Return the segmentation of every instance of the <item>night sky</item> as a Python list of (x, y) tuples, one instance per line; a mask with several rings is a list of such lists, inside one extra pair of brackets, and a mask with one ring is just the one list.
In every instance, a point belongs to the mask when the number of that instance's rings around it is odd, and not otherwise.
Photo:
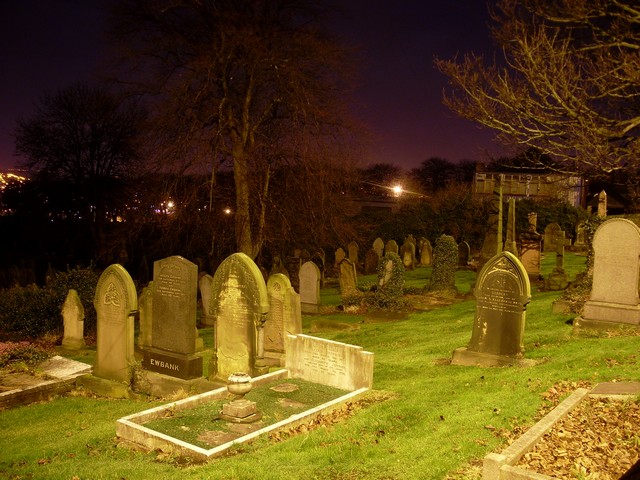
[[(448, 58), (471, 51), (492, 55), (487, 23), (487, 9), (484, 0), (337, 0), (346, 14), (335, 22), (335, 31), (349, 42), (360, 46), (364, 64), (357, 93), (358, 111), (373, 133), (374, 142), (364, 163), (391, 163), (409, 170), (427, 158), (440, 157), (455, 162), (466, 159), (483, 160), (490, 154), (499, 155), (501, 150), (491, 141), (493, 133), (457, 116), (442, 105), (442, 90), (446, 85), (446, 78), (433, 67), (433, 57)], [(101, 65), (102, 35), (105, 25), (104, 0), (3, 0), (0, 4), (0, 57), (2, 64), (0, 71), (0, 170), (15, 166), (13, 131), (17, 118), (30, 116), (42, 94), (77, 82), (91, 80)]]

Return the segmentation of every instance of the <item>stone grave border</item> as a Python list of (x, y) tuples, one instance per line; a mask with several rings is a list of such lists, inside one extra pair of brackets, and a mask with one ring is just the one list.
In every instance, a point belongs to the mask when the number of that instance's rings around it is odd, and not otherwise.
[(621, 398), (638, 395), (638, 385), (630, 384), (627, 392), (623, 381), (612, 385), (608, 383), (597, 384), (593, 389), (578, 388), (550, 412), (500, 453), (493, 452), (486, 455), (483, 461), (482, 480), (555, 480), (555, 478), (516, 466), (520, 459), (535, 446), (535, 445), (554, 425), (565, 417), (587, 397), (600, 397)]
[[(273, 424), (210, 449), (201, 448), (183, 441), (144, 427), (144, 423), (163, 417), (169, 412), (176, 412), (185, 410), (218, 400), (228, 398), (226, 386), (215, 390), (170, 403), (121, 418), (117, 420), (116, 429), (116, 436), (129, 443), (148, 451), (159, 449), (164, 452), (192, 458), (197, 461), (206, 461), (222, 455), (233, 446), (250, 441), (263, 434), (274, 431), (289, 429), (335, 410), (347, 402), (354, 401), (370, 390), (366, 387), (348, 393), (333, 400)], [(285, 369), (252, 378), (253, 387), (260, 386), (278, 380), (289, 378), (289, 371)]]

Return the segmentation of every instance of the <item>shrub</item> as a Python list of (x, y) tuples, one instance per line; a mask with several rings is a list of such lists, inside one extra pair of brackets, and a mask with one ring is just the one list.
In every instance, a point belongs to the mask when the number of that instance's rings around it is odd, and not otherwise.
[[(366, 307), (372, 309), (395, 311), (405, 310), (409, 307), (409, 303), (403, 299), (405, 278), (404, 274), (405, 270), (402, 262), (398, 254), (390, 252), (380, 259), (377, 269), (377, 283), (370, 293), (365, 296), (364, 302)], [(387, 266), (391, 261), (391, 268), (387, 271)]]
[(441, 235), (437, 240), (433, 252), (433, 264), (431, 281), (426, 290), (429, 292), (445, 295), (451, 295), (455, 296), (458, 292), (455, 283), (455, 275), (458, 263), (458, 247), (454, 238), (448, 235)]
[(32, 368), (36, 366), (51, 356), (49, 352), (31, 343), (24, 341), (18, 342), (0, 342), (0, 368), (5, 368), (14, 364), (20, 364)]
[(15, 333), (24, 338), (35, 338), (46, 333), (58, 332), (62, 330), (61, 308), (70, 289), (75, 289), (78, 293), (85, 309), (85, 330), (90, 331), (95, 331), (96, 323), (96, 314), (93, 305), (93, 297), (98, 278), (98, 273), (91, 269), (81, 269), (77, 268), (66, 272), (62, 272), (55, 275), (46, 287), (32, 285), (25, 287), (16, 286), (9, 289), (0, 290), (0, 304), (2, 308), (0, 312), (0, 330)]

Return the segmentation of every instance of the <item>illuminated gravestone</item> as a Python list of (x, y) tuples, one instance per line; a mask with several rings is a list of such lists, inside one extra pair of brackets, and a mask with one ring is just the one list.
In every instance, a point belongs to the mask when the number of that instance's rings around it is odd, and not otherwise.
[(69, 350), (78, 350), (84, 347), (85, 343), (83, 334), (84, 330), (84, 322), (85, 314), (83, 305), (76, 290), (70, 289), (62, 308), (62, 312), (64, 328), (64, 336), (62, 342), (62, 348)]
[(432, 264), (432, 252), (433, 254), (432, 246), (429, 240), (423, 237), (422, 237), (420, 241), (420, 264), (423, 266), (428, 266)]
[(372, 247), (373, 249), (377, 254), (380, 259), (383, 255), (384, 253), (384, 242), (381, 238), (377, 237), (374, 241)]
[(475, 293), (477, 301), (471, 341), (467, 347), (455, 349), (451, 363), (457, 365), (502, 366), (509, 365), (528, 366), (535, 362), (523, 358), (523, 339), (525, 324), (525, 309), (531, 298), (530, 286), (527, 273), (518, 259), (509, 252), (502, 252), (489, 260), (479, 273)]
[(197, 335), (196, 321), (197, 285), (197, 265), (180, 256), (173, 256), (154, 262), (154, 277), (152, 291), (152, 346), (144, 351), (143, 367), (147, 370), (186, 380), (202, 377), (202, 357), (195, 355)]
[(576, 319), (576, 326), (606, 326), (614, 324), (625, 324), (640, 325), (640, 309), (638, 293), (640, 246), (640, 228), (634, 223), (625, 219), (617, 218), (608, 220), (601, 224), (595, 232), (593, 240), (594, 259), (592, 291), (589, 299), (584, 305), (582, 318)]
[(131, 379), (131, 373), (135, 362), (134, 353), (134, 314), (138, 307), (135, 285), (128, 272), (120, 264), (113, 264), (103, 271), (98, 282), (94, 299), (94, 305), (97, 315), (97, 342), (95, 363), (93, 373), (96, 377), (128, 383)]
[(413, 270), (415, 266), (415, 242), (411, 240), (413, 237), (410, 239), (405, 240), (404, 244), (400, 247), (400, 257), (405, 269)]
[(389, 253), (393, 253), (398, 254), (399, 249), (398, 246), (397, 242), (394, 240), (390, 240), (386, 243), (384, 252), (385, 254)]
[(352, 262), (345, 258), (339, 265), (339, 276), (340, 290), (342, 298), (343, 298), (359, 294), (357, 288), (357, 279), (356, 266)]
[(293, 288), (288, 278), (281, 274), (277, 274), (270, 277), (267, 283), (267, 292), (269, 300), (269, 308), (264, 325), (264, 342), (265, 356), (268, 357), (283, 360), (285, 353), (285, 337), (289, 334), (298, 334), (302, 332), (300, 301), (300, 296)]
[(303, 264), (300, 270), (300, 299), (302, 312), (309, 313), (318, 313), (320, 302), (320, 290), (321, 272), (317, 265), (314, 262), (310, 261)]
[(246, 254), (236, 253), (224, 259), (213, 276), (210, 312), (214, 317), (215, 351), (209, 369), (209, 377), (225, 381), (233, 373), (246, 373), (252, 377), (264, 373), (268, 370), (264, 361), (264, 350), (263, 327), (269, 307), (269, 302), (266, 285), (258, 267)]
[(353, 264), (357, 266), (359, 261), (359, 246), (357, 242), (353, 241), (348, 244), (348, 258)]

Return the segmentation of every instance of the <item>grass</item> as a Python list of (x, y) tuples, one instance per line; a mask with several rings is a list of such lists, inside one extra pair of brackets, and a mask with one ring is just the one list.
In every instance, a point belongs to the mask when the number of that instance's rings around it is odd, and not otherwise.
[[(412, 312), (406, 320), (378, 323), (359, 323), (349, 330), (325, 329), (313, 335), (358, 345), (375, 353), (374, 389), (369, 405), (343, 421), (279, 441), (263, 437), (233, 450), (235, 454), (204, 465), (189, 465), (157, 452), (143, 453), (120, 447), (115, 437), (115, 419), (158, 405), (159, 401), (111, 400), (82, 397), (66, 397), (47, 403), (16, 408), (0, 413), (0, 477), (44, 479), (151, 479), (168, 478), (201, 479), (408, 479), (479, 478), (473, 468), (487, 453), (505, 447), (505, 437), (495, 434), (521, 426), (532, 425), (550, 387), (560, 382), (639, 380), (640, 339), (629, 332), (574, 334), (568, 322), (572, 316), (551, 313), (551, 303), (559, 297), (559, 292), (543, 292), (533, 289), (533, 299), (526, 309), (525, 356), (541, 362), (528, 369), (448, 366), (453, 349), (468, 344), (476, 306), (472, 299), (427, 312)], [(313, 320), (348, 323), (358, 321), (357, 315), (336, 314), (304, 318), (305, 330)], [(571, 278), (584, 267), (584, 257), (565, 255), (565, 266)], [(408, 281), (427, 282), (429, 268), (407, 272)], [(470, 271), (458, 271), (458, 287), (468, 289), (474, 278)], [(552, 254), (543, 259), (543, 275), (551, 271), (556, 257)]]

